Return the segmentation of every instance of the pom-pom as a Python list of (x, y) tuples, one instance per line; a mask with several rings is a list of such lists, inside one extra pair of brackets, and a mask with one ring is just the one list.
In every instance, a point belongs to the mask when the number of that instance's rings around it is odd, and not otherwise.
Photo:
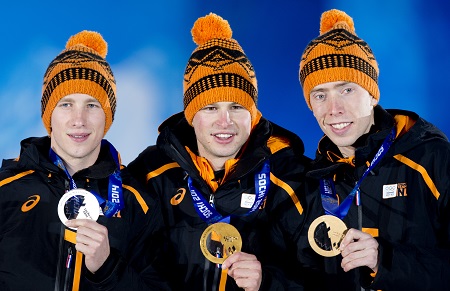
[(320, 35), (321, 35), (333, 29), (342, 28), (348, 30), (355, 35), (355, 29), (353, 19), (348, 15), (344, 12), (336, 9), (332, 9), (323, 13), (321, 18), (320, 31)]
[(107, 49), (108, 49), (106, 41), (103, 38), (98, 32), (90, 31), (85, 30), (74, 35), (69, 38), (66, 45), (67, 49), (73, 46), (78, 45), (83, 45), (88, 47), (94, 50), (101, 56), (105, 58), (107, 54)]
[(225, 39), (230, 39), (232, 36), (232, 31), (230, 26), (228, 22), (221, 17), (211, 12), (210, 14), (200, 18), (195, 22), (191, 32), (194, 41), (197, 45), (201, 45), (208, 41), (212, 39), (220, 38)]

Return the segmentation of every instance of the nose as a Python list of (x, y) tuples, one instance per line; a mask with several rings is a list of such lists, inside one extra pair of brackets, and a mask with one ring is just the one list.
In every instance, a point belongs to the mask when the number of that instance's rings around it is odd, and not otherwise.
[(222, 127), (226, 128), (227, 127), (230, 125), (234, 124), (233, 123), (230, 117), (229, 111), (227, 110), (219, 110), (219, 114), (218, 119), (216, 123)]
[(77, 107), (75, 106), (71, 112), (71, 122), (73, 127), (81, 127), (85, 126), (86, 122), (86, 113), (84, 109), (84, 108)]
[(329, 109), (329, 114), (332, 115), (339, 115), (344, 113), (344, 107), (341, 98), (335, 94), (334, 94), (330, 96)]

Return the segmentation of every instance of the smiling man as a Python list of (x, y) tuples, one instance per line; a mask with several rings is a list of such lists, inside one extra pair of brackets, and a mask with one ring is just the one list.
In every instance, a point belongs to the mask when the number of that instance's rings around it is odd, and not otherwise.
[[(312, 111), (325, 136), (319, 142), (313, 169), (306, 175), (316, 180), (309, 186), (318, 201), (309, 206), (320, 208), (322, 213), (328, 215), (317, 218), (329, 222), (326, 226), (333, 227), (344, 221), (343, 231), (338, 233), (344, 238), (335, 245), (338, 250), (334, 257), (319, 248), (317, 252), (324, 255), (326, 278), (317, 281), (316, 290), (448, 290), (450, 283), (450, 178), (450, 145), (446, 137), (439, 129), (412, 112), (399, 110), (385, 110), (379, 105), (378, 66), (371, 48), (355, 34), (354, 20), (343, 11), (331, 10), (322, 14), (319, 36), (311, 41), (303, 52), (300, 65), (300, 80), (307, 105)], [(328, 228), (326, 236), (314, 238), (318, 245), (325, 245), (334, 232)]]
[(82, 31), (69, 39), (64, 50), (52, 60), (44, 76), (41, 104), (42, 120), (49, 136), (37, 138), (31, 137), (22, 141), (20, 155), (17, 160), (4, 160), (0, 172), (0, 290), (110, 290), (114, 288), (140, 290), (164, 288), (151, 279), (143, 280), (133, 280), (138, 272), (145, 268), (148, 274), (151, 267), (142, 252), (151, 253), (143, 242), (162, 228), (162, 219), (159, 206), (129, 174), (121, 164), (119, 153), (104, 137), (113, 122), (116, 106), (116, 84), (111, 68), (105, 59), (107, 52), (107, 44), (99, 33), (91, 31)]
[[(169, 118), (159, 128), (160, 133), (156, 145), (148, 148), (129, 164), (129, 169), (141, 181), (147, 185), (149, 192), (157, 194), (161, 202), (168, 234), (167, 243), (167, 253), (161, 265), (166, 264), (165, 272), (174, 290), (286, 290), (287, 284), (285, 275), (289, 272), (302, 275), (293, 265), (302, 254), (293, 250), (287, 251), (290, 245), (285, 239), (299, 235), (302, 229), (296, 227), (304, 221), (303, 202), (303, 192), (298, 190), (303, 184), (304, 164), (310, 160), (303, 156), (303, 143), (296, 135), (263, 118), (257, 108), (257, 83), (253, 67), (237, 41), (233, 39), (231, 29), (227, 21), (212, 13), (197, 20), (192, 29), (192, 36), (197, 45), (188, 62), (184, 77), (184, 111)], [(205, 250), (200, 247), (210, 245), (216, 248)], [(286, 266), (290, 266), (289, 270), (282, 270)], [(238, 233), (232, 231), (234, 226)]]

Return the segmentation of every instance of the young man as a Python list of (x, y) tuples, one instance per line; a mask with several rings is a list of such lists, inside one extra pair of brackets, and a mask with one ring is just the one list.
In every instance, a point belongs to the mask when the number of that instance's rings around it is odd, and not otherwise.
[(159, 288), (157, 284), (146, 286), (141, 281), (133, 283), (134, 274), (146, 268), (148, 275), (151, 268), (143, 259), (143, 251), (148, 252), (146, 243), (142, 238), (149, 238), (163, 226), (159, 205), (153, 198), (145, 195), (120, 163), (120, 156), (113, 146), (103, 138), (112, 124), (116, 107), (116, 84), (111, 68), (105, 59), (107, 52), (107, 44), (99, 33), (88, 31), (83, 31), (69, 38), (65, 49), (51, 62), (45, 74), (41, 104), (42, 119), (49, 136), (38, 138), (29, 138), (22, 141), (20, 155), (17, 160), (4, 160), (0, 173), (0, 290), (63, 290), (124, 289), (129, 288), (135, 290), (148, 287)]
[(283, 290), (286, 286), (285, 273), (295, 269), (282, 270), (282, 266), (289, 266), (290, 259), (295, 262), (297, 251), (284, 240), (299, 235), (298, 222), (304, 219), (303, 204), (303, 193), (295, 193), (303, 184), (304, 164), (310, 161), (303, 156), (303, 144), (299, 137), (263, 118), (257, 108), (257, 83), (253, 67), (237, 41), (232, 38), (232, 31), (227, 21), (212, 13), (197, 20), (191, 30), (193, 39), (198, 45), (189, 59), (184, 76), (184, 111), (169, 118), (160, 127), (157, 145), (149, 147), (128, 165), (133, 175), (146, 184), (150, 193), (157, 193), (161, 202), (167, 230), (168, 254), (164, 262), (168, 265), (167, 274), (174, 290), (273, 290)]
[(326, 279), (322, 281), (328, 290), (360, 290), (364, 288), (372, 290), (448, 290), (450, 283), (450, 207), (449, 203), (450, 145), (444, 134), (437, 128), (414, 113), (400, 110), (385, 110), (379, 105), (378, 68), (374, 55), (368, 44), (356, 36), (353, 20), (343, 11), (331, 10), (322, 14), (319, 37), (311, 41), (303, 53), (300, 65), (300, 80), (306, 100), (324, 134), (319, 143), (313, 169), (307, 174), (316, 180), (317, 205), (325, 215), (311, 225), (327, 224), (328, 234), (321, 238), (319, 228), (311, 230), (312, 243), (325, 258)]

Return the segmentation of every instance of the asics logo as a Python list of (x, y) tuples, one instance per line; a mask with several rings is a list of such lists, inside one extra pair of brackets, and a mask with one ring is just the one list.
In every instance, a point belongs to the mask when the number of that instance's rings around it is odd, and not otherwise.
[(179, 188), (177, 191), (176, 195), (172, 197), (172, 199), (170, 201), (171, 204), (174, 205), (174, 206), (179, 204), (184, 198), (186, 191), (187, 190), (183, 188)]
[(23, 204), (21, 208), (22, 212), (27, 212), (34, 208), (38, 203), (40, 200), (40, 196), (38, 195), (31, 195), (33, 196), (29, 196), (27, 201)]

